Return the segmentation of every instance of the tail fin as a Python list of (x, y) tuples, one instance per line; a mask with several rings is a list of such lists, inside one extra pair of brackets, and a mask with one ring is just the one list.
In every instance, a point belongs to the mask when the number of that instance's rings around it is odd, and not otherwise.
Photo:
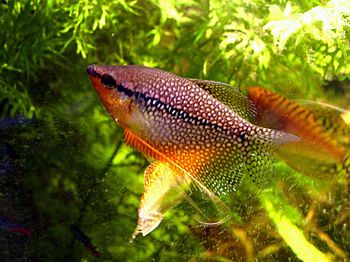
[[(334, 173), (336, 167), (343, 169), (340, 165), (343, 161), (348, 151), (338, 140), (336, 135), (329, 131), (338, 126), (338, 122), (334, 122), (333, 118), (327, 120), (328, 129), (323, 122), (323, 116), (318, 115), (313, 111), (293, 101), (287, 99), (280, 95), (258, 87), (251, 87), (249, 90), (249, 99), (253, 102), (257, 109), (255, 123), (260, 126), (276, 129), (297, 135), (301, 140), (296, 143), (288, 143), (282, 144), (277, 150), (277, 156), (286, 162), (290, 166), (298, 171), (308, 175), (324, 177), (324, 174)], [(340, 121), (338, 116), (336, 119)]]

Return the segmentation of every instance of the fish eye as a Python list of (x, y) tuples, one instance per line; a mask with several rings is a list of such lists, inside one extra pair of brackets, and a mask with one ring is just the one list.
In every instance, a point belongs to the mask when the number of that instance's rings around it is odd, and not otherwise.
[(105, 74), (101, 76), (101, 81), (105, 88), (114, 88), (116, 86), (116, 82), (114, 78), (111, 75)]

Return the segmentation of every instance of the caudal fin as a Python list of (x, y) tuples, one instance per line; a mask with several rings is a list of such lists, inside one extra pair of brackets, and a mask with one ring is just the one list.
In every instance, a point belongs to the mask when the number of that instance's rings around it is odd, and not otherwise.
[[(317, 114), (318, 110), (306, 107), (277, 94), (259, 87), (251, 87), (249, 90), (249, 99), (256, 105), (257, 113), (254, 123), (258, 125), (294, 134), (301, 139), (293, 143), (281, 143), (277, 150), (277, 156), (284, 161), (294, 169), (305, 174), (318, 177), (329, 177), (329, 173), (334, 174), (335, 168), (344, 169), (341, 165), (347, 154), (348, 128), (339, 115), (335, 114), (325, 114), (324, 108)], [(286, 137), (287, 141), (290, 137), (288, 134)]]

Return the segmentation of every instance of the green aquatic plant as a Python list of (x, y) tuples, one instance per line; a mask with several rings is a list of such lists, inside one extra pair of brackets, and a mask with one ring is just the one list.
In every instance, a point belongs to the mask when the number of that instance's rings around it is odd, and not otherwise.
[[(0, 217), (7, 216), (28, 227), (33, 233), (30, 241), (21, 241), (20, 236), (2, 232), (0, 238), (0, 257), (10, 260), (29, 258), (44, 260), (93, 260), (91, 256), (70, 231), (70, 225), (77, 225), (89, 238), (106, 260), (199, 260), (203, 259), (263, 261), (295, 259), (310, 260), (318, 256), (327, 259), (346, 260), (350, 253), (348, 224), (349, 214), (348, 178), (343, 176), (330, 182), (315, 179), (294, 171), (282, 162), (277, 162), (271, 180), (270, 191), (260, 194), (253, 184), (244, 183), (236, 193), (223, 198), (233, 211), (232, 221), (218, 228), (201, 228), (188, 214), (186, 204), (167, 214), (161, 226), (145, 238), (137, 238), (131, 246), (127, 244), (137, 222), (137, 208), (143, 185), (143, 172), (148, 163), (142, 156), (122, 144), (122, 130), (110, 120), (88, 80), (85, 69), (89, 64), (140, 64), (164, 69), (188, 77), (221, 81), (237, 87), (244, 92), (248, 86), (257, 85), (276, 91), (288, 97), (319, 100), (348, 108), (350, 97), (349, 84), (350, 66), (350, 4), (348, 0), (314, 1), (268, 1), (264, 0), (234, 1), (205, 0), (193, 1), (157, 0), (73, 1), (5, 0), (0, 3), (0, 89), (1, 123), (19, 116), (31, 119), (32, 123), (0, 124), (0, 143), (2, 155), (10, 147), (15, 154), (8, 153), (13, 171), (11, 176), (0, 176)], [(295, 237), (300, 240), (291, 244), (290, 239)], [(305, 253), (314, 254), (304, 258)]]

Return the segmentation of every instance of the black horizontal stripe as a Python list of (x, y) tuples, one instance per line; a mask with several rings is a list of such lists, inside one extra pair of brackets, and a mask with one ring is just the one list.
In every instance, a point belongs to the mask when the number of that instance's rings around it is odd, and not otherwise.
[(118, 91), (123, 93), (127, 96), (130, 97), (134, 96), (134, 94), (135, 92), (131, 90), (120, 84), (118, 86), (117, 84), (117, 89)]
[(156, 108), (156, 110), (162, 110), (166, 112), (172, 116), (178, 119), (184, 120), (186, 122), (191, 122), (197, 125), (208, 126), (216, 130), (220, 129), (224, 129), (224, 128), (215, 123), (211, 123), (203, 118), (200, 118), (180, 109), (169, 104), (167, 104), (156, 98), (148, 96), (140, 92), (132, 90), (128, 88), (121, 84), (117, 84), (113, 82), (111, 78), (106, 79), (102, 82), (107, 82), (103, 84), (107, 84), (116, 87), (118, 91), (131, 98), (134, 97), (137, 102), (143, 101), (146, 107)]
[(224, 128), (215, 123), (211, 123), (205, 119), (204, 118), (200, 118), (189, 113), (183, 110), (169, 104), (163, 102), (159, 99), (153, 97), (147, 96), (144, 94), (136, 91), (132, 94), (138, 102), (143, 101), (143, 102), (146, 107), (150, 107), (156, 110), (160, 110), (164, 111), (174, 117), (178, 119), (180, 119), (186, 122), (191, 122), (194, 124), (204, 126), (209, 126), (214, 129), (218, 130), (219, 129), (224, 129)]

